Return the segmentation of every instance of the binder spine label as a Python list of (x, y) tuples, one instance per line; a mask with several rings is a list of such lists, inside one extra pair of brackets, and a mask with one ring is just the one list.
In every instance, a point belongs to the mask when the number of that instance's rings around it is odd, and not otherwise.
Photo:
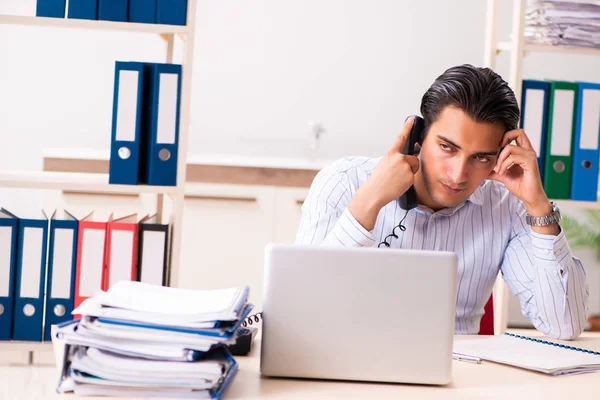
[(598, 150), (598, 139), (600, 127), (600, 90), (584, 89), (583, 91), (582, 114), (581, 124), (580, 149)]
[(175, 144), (177, 123), (177, 110), (178, 86), (179, 74), (161, 73), (159, 81), (158, 117), (157, 128), (157, 144)]
[(138, 89), (139, 71), (121, 70), (119, 74), (118, 112), (117, 114), (116, 141), (127, 141), (131, 142), (135, 141), (136, 136), (137, 116), (138, 94)]
[(564, 112), (574, 109), (574, 100), (575, 92), (571, 90), (562, 90), (558, 89), (555, 91), (554, 106), (554, 110), (552, 118), (552, 140), (550, 154), (554, 156), (571, 156), (571, 143), (573, 124), (573, 117), (572, 112)]
[(89, 297), (93, 296), (97, 291), (102, 289), (104, 256), (104, 243), (105, 231), (97, 229), (86, 229), (83, 233), (83, 245), (81, 261), (80, 282), (78, 296)]
[(12, 251), (11, 247), (12, 239), (12, 227), (0, 227), (0, 246), (8, 246), (0, 252), (0, 297), (8, 297), (10, 293), (10, 288), (11, 264)]
[(545, 94), (544, 90), (538, 89), (527, 89), (526, 93), (527, 103), (525, 110), (524, 121), (524, 130), (528, 136), (535, 151), (538, 156), (541, 154), (544, 112), (544, 98)]
[(54, 243), (52, 269), (52, 280), (50, 297), (56, 299), (69, 299), (71, 290), (70, 286), (71, 282), (73, 256), (74, 230), (70, 229), (56, 229), (54, 233)]
[(37, 228), (25, 227), (23, 235), (23, 249), (21, 269), (21, 284), (19, 296), (22, 298), (32, 298), (36, 299), (40, 298), (40, 281), (41, 277), (43, 236), (43, 229)]

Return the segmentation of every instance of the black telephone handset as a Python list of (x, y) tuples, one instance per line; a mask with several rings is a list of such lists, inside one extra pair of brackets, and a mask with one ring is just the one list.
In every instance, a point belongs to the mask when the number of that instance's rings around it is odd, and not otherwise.
[[(416, 116), (411, 116), (415, 119), (409, 137), (402, 150), (402, 153), (408, 155), (414, 155), (415, 151), (415, 146), (418, 142), (420, 144), (422, 143), (425, 126), (423, 118)], [(401, 208), (408, 211), (409, 210), (416, 207), (418, 204), (416, 193), (414, 188), (412, 185), (404, 194), (400, 196), (398, 200)]]

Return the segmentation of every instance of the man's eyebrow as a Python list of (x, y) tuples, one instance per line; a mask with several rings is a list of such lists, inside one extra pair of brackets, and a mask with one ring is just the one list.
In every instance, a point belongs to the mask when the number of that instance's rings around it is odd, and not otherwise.
[(494, 156), (498, 155), (498, 151), (495, 151), (491, 152), (480, 152), (476, 153), (476, 155), (481, 156)]
[(458, 149), (463, 149), (459, 145), (444, 137), (440, 135), (437, 135), (438, 138), (446, 142), (447, 142)]
[[(437, 135), (438, 138), (448, 143), (454, 147), (458, 149), (463, 149), (459, 145), (453, 142), (447, 138), (441, 135)], [(494, 156), (498, 154), (498, 151), (489, 151), (487, 152), (477, 152), (476, 155), (479, 156)]]

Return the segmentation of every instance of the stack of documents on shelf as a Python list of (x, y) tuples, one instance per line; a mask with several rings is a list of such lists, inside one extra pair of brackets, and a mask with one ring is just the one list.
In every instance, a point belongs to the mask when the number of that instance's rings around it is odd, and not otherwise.
[(543, 339), (507, 333), (502, 335), (481, 339), (455, 341), (453, 351), (457, 358), (466, 357), (472, 357), (556, 376), (561, 375), (568, 375), (600, 371), (600, 352), (591, 349), (579, 348), (573, 340), (567, 344), (558, 342), (548, 341)]
[(546, 44), (596, 48), (600, 48), (600, 1), (572, 2), (572, 1), (530, 0), (527, 5), (524, 32), (526, 42)]
[(65, 346), (58, 392), (73, 392), (77, 395), (110, 396), (138, 396), (182, 398), (219, 398), (234, 376), (238, 367), (226, 346), (235, 343), (239, 328), (254, 306), (248, 303), (249, 287), (214, 290), (193, 290), (172, 288), (132, 281), (121, 281), (109, 289), (85, 300), (73, 313), (82, 317), (57, 326), (55, 340), (62, 340)]

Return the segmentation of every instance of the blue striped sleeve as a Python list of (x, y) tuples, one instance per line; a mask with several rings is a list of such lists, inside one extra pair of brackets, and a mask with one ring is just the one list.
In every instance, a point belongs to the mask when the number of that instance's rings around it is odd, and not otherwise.
[(318, 244), (357, 247), (372, 247), (375, 242), (375, 234), (371, 231), (367, 231), (354, 217), (347, 208), (359, 184), (355, 178), (357, 172), (349, 173), (349, 165), (356, 168), (343, 158), (320, 171), (315, 178), (312, 184), (307, 197), (302, 206), (302, 216), (296, 238), (296, 244)]
[(512, 233), (502, 265), (503, 276), (512, 292), (519, 298), (523, 315), (539, 330), (548, 336), (558, 339), (569, 340), (577, 338), (583, 330), (587, 318), (588, 294), (584, 268), (580, 260), (572, 255), (563, 231), (558, 235), (545, 235), (536, 233), (525, 222), (526, 209), (519, 200), (511, 199), (511, 217)]
[[(569, 257), (571, 252), (564, 233), (561, 228), (561, 231), (558, 236), (541, 234), (531, 230), (530, 235), (531, 237), (532, 253), (536, 260), (536, 265), (547, 268), (551, 268), (564, 267), (568, 266)], [(557, 265), (557, 261), (561, 261), (563, 265), (559, 262)]]

